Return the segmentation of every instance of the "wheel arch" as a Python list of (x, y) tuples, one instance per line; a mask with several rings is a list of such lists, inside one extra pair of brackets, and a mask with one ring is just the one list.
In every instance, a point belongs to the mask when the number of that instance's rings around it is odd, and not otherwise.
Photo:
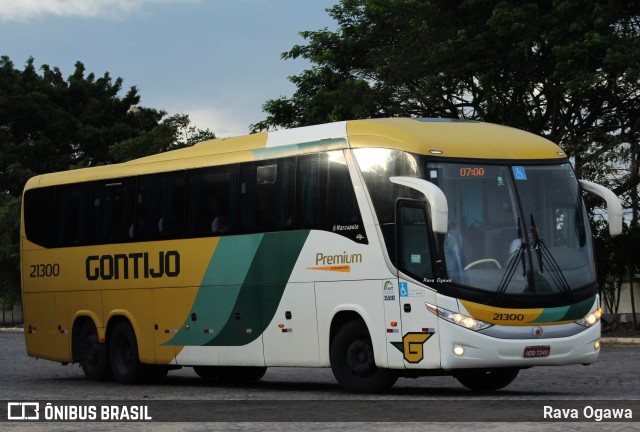
[[(136, 325), (136, 321), (132, 319), (128, 314), (120, 314), (115, 311), (110, 316), (107, 322), (106, 337), (109, 344), (109, 357), (113, 376), (116, 382), (124, 384), (145, 383), (149, 380), (159, 379), (166, 374), (167, 368), (163, 370), (154, 366), (152, 362), (146, 362), (141, 352), (140, 332)], [(133, 358), (133, 350), (132, 346), (135, 346), (135, 352), (137, 359)], [(161, 371), (165, 373), (157, 375)], [(156, 378), (152, 377), (157, 374)]]
[(140, 309), (135, 316), (130, 309), (120, 308), (111, 310), (105, 319), (105, 339), (108, 343), (109, 338), (113, 329), (117, 323), (123, 320), (128, 321), (132, 328), (136, 339), (140, 361), (146, 364), (156, 364), (154, 330), (153, 321), (149, 313), (144, 313), (146, 312)]
[(138, 339), (139, 337), (139, 333), (135, 319), (127, 311), (121, 310), (117, 310), (112, 312), (106, 321), (105, 330), (105, 340), (109, 341), (114, 328), (119, 323), (125, 321), (129, 323), (133, 329), (134, 333), (136, 337), (136, 341), (139, 345)]

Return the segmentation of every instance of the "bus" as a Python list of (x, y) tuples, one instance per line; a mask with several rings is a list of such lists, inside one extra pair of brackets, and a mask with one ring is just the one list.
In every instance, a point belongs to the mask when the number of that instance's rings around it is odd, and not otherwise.
[(21, 261), (26, 349), (29, 356), (80, 365), (87, 378), (137, 384), (162, 379), (172, 368), (191, 367), (205, 380), (258, 381), (269, 367), (330, 367), (338, 383), (349, 392), (382, 392), (402, 377), (450, 375), (472, 390), (497, 390), (511, 383), (521, 369), (537, 366), (594, 363), (599, 356), (601, 327), (592, 238), (582, 190), (604, 198), (611, 235), (622, 232), (622, 211), (619, 199), (604, 186), (577, 179), (568, 156), (556, 145), (541, 137), (508, 127), (472, 121), (412, 118), (392, 118), (348, 121), (206, 141), (192, 146), (123, 163), (41, 175), (31, 178), (24, 188), (21, 233)]

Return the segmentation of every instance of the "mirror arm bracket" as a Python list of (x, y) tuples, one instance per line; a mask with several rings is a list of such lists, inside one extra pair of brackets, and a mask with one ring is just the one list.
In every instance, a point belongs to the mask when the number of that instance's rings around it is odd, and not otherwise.
[(417, 191), (424, 195), (430, 207), (431, 213), (432, 232), (440, 234), (446, 234), (448, 229), (448, 205), (446, 197), (444, 193), (439, 187), (432, 183), (422, 179), (414, 177), (390, 177), (390, 182), (408, 187)]
[(609, 231), (611, 236), (616, 236), (622, 233), (623, 215), (623, 209), (619, 198), (609, 189), (599, 184), (585, 180), (579, 180), (581, 188), (586, 191), (594, 194), (604, 199), (607, 206), (607, 218), (609, 226)]

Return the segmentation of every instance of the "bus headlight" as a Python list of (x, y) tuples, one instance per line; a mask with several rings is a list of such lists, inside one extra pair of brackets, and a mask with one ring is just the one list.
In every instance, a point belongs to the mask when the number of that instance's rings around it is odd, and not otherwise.
[(486, 329), (492, 325), (465, 315), (460, 313), (450, 311), (446, 309), (426, 303), (425, 304), (428, 310), (443, 319), (450, 322), (465, 328), (476, 331)]
[(602, 310), (603, 309), (599, 308), (597, 310), (593, 312), (588, 314), (584, 317), (579, 320), (575, 321), (578, 324), (586, 327), (590, 327), (594, 325), (598, 322), (599, 322), (602, 314)]

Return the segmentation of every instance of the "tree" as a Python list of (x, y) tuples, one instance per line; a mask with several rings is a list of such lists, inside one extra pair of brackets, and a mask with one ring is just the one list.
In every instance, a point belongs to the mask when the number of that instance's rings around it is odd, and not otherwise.
[(21, 201), (20, 197), (15, 197), (5, 193), (0, 193), (0, 306), (3, 310), (11, 308), (15, 303), (14, 301), (20, 291), (20, 279), (19, 266), (20, 262), (19, 253), (19, 241), (21, 206)]
[[(139, 103), (140, 98), (134, 86), (123, 97), (119, 97), (123, 80), (119, 78), (113, 81), (108, 72), (98, 79), (92, 72), (85, 76), (85, 67), (80, 61), (76, 63), (74, 73), (65, 81), (59, 69), (42, 66), (42, 76), (36, 72), (33, 59), (29, 59), (23, 71), (15, 69), (8, 57), (4, 56), (0, 61), (0, 191), (6, 191), (15, 196), (21, 195), (22, 187), (28, 178), (36, 174), (65, 170), (80, 166), (93, 166), (110, 162), (108, 148), (112, 144), (142, 133), (138, 120), (126, 114), (129, 107)], [(151, 130), (164, 114), (161, 110), (145, 109), (146, 129)]]
[(0, 310), (2, 314), (2, 318), (0, 321), (3, 324), (7, 324), (6, 312), (11, 311), (11, 324), (14, 324), (13, 313), (13, 309), (19, 300), (19, 292), (12, 288), (9, 282), (5, 280), (0, 280)]
[[(178, 114), (165, 119), (150, 131), (146, 131), (135, 137), (114, 144), (109, 147), (109, 152), (114, 162), (121, 162), (145, 156), (164, 152), (190, 146), (202, 141), (215, 138), (215, 134), (207, 129), (202, 130), (190, 125), (190, 121), (188, 115), (182, 114)], [(133, 108), (132, 115), (139, 115)]]

